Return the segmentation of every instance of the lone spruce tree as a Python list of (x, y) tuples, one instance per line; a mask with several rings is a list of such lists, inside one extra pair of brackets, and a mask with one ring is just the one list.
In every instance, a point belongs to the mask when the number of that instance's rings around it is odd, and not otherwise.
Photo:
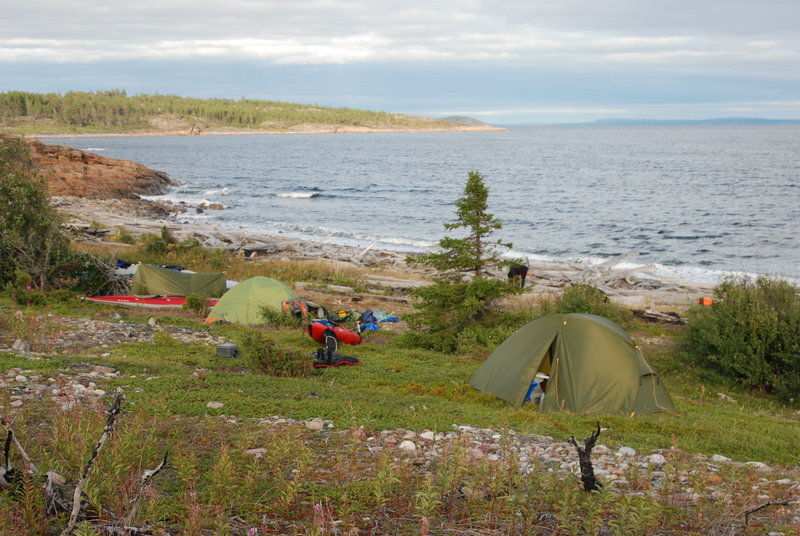
[(409, 258), (408, 262), (430, 266), (438, 271), (432, 285), (416, 289), (413, 294), (420, 299), (415, 305), (416, 311), (408, 317), (409, 326), (416, 331), (406, 336), (410, 344), (452, 353), (457, 347), (459, 334), (468, 327), (485, 327), (492, 323), (488, 305), (491, 301), (504, 296), (521, 292), (519, 288), (488, 274), (487, 269), (502, 264), (497, 248), (509, 248), (513, 245), (499, 240), (490, 241), (489, 236), (503, 225), (488, 210), (489, 191), (484, 182), (483, 176), (477, 171), (469, 171), (463, 195), (456, 202), (456, 222), (443, 224), (447, 231), (463, 230), (462, 237), (446, 236), (439, 241), (439, 252)]

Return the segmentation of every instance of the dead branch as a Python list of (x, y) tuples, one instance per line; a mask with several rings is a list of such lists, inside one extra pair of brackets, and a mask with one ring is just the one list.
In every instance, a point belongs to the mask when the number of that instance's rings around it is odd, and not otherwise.
[(792, 500), (784, 500), (780, 501), (771, 501), (754, 508), (750, 509), (745, 512), (745, 530), (749, 524), (749, 519), (751, 515), (759, 511), (767, 508), (773, 506), (787, 506), (793, 502)]
[(13, 433), (9, 430), (4, 446), (5, 463), (4, 467), (0, 467), (0, 489), (11, 489), (15, 478), (14, 472), (10, 462), (9, 455), (10, 447), (12, 440)]
[[(0, 417), (0, 421), (8, 430), (7, 442), (10, 439), (18, 449), (27, 467), (34, 476), (39, 472), (31, 460), (27, 453), (18, 440), (16, 436), (4, 417)], [(10, 466), (8, 459), (8, 451), (6, 451), (6, 461), (8, 466)]]
[(13, 433), (11, 430), (8, 430), (7, 437), (4, 445), (4, 449), (5, 467), (6, 471), (10, 471), (11, 467), (9, 456), (10, 446), (12, 441)]
[(139, 490), (135, 498), (133, 499), (131, 509), (125, 520), (125, 525), (132, 526), (139, 514), (143, 492), (148, 481), (156, 475), (166, 466), (168, 459), (168, 453), (165, 453), (164, 457), (160, 464), (154, 468), (143, 472), (140, 478)]
[(584, 439), (584, 448), (581, 448), (573, 436), (569, 437), (569, 442), (575, 446), (578, 453), (581, 473), (581, 478), (583, 485), (585, 491), (593, 491), (598, 490), (602, 487), (602, 483), (597, 480), (595, 476), (591, 459), (591, 453), (601, 432), (600, 424), (598, 421), (596, 431), (592, 433), (591, 437)]
[(92, 255), (87, 255), (88, 261), (99, 271), (103, 274), (104, 280), (108, 282), (109, 287), (105, 290), (109, 294), (127, 294), (130, 290), (130, 286), (126, 277), (119, 274), (116, 271), (117, 266), (99, 257)]
[(89, 473), (96, 459), (106, 442), (113, 432), (115, 427), (117, 417), (121, 411), (121, 405), (124, 398), (122, 392), (118, 390), (114, 401), (112, 405), (107, 411), (107, 419), (102, 436), (95, 447), (82, 473), (81, 479), (74, 490), (73, 499), (72, 511), (67, 525), (61, 533), (61, 536), (67, 536), (71, 533), (78, 518), (81, 508), (81, 499), (82, 491), (86, 484)]
[(46, 473), (44, 492), (45, 504), (45, 515), (48, 517), (54, 517), (62, 513), (71, 511), (70, 489), (65, 478), (61, 475), (52, 471)]

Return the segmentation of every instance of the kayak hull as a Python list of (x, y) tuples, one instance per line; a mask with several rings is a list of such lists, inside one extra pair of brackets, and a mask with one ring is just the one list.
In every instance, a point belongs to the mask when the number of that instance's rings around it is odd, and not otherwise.
[[(93, 303), (134, 308), (162, 309), (181, 308), (186, 304), (186, 296), (149, 296), (127, 295), (115, 295), (113, 296), (105, 296), (85, 297), (84, 299)], [(213, 306), (217, 300), (209, 300), (209, 305)]]
[(315, 320), (306, 325), (306, 333), (313, 339), (318, 342), (325, 344), (326, 332), (331, 332), (338, 342), (353, 345), (357, 345), (361, 343), (361, 336), (357, 333), (348, 329), (331, 322), (323, 320)]

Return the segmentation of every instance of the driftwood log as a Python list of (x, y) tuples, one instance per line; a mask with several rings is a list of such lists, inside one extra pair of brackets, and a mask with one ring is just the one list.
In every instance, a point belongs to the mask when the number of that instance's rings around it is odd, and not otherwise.
[(680, 317), (677, 313), (671, 312), (662, 312), (650, 309), (644, 310), (634, 310), (633, 312), (636, 317), (653, 322), (659, 322), (680, 325), (685, 325), (686, 321)]
[(569, 442), (575, 446), (578, 454), (581, 473), (581, 479), (585, 491), (595, 491), (600, 489), (603, 485), (596, 478), (591, 460), (591, 453), (601, 432), (600, 424), (598, 421), (596, 431), (588, 438), (584, 439), (584, 448), (580, 447), (574, 436), (569, 437)]

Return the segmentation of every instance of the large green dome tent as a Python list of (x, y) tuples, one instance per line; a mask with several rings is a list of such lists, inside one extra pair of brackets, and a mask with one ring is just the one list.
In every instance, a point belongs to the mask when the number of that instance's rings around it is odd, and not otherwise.
[(210, 311), (206, 321), (211, 322), (222, 320), (231, 323), (248, 325), (263, 324), (264, 320), (260, 313), (262, 307), (266, 306), (278, 312), (282, 310), (282, 302), (291, 299), (297, 299), (296, 293), (289, 287), (280, 281), (267, 277), (259, 276), (240, 282), (224, 294), (217, 303)]
[(471, 385), (479, 390), (493, 394), (517, 407), (521, 406), (536, 373), (548, 374), (549, 379), (542, 405), (544, 411), (567, 411), (586, 414), (641, 414), (675, 409), (664, 386), (627, 333), (615, 323), (603, 317), (587, 314), (553, 314), (540, 317), (526, 324), (497, 347), (473, 376)]

